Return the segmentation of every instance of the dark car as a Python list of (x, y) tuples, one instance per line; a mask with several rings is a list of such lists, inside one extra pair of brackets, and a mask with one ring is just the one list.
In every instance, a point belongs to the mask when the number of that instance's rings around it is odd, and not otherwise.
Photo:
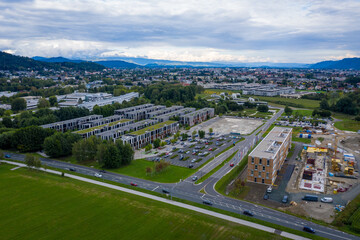
[(288, 197), (289, 196), (285, 195), (282, 200), (282, 203), (287, 203), (288, 201)]
[(3, 157), (7, 158), (11, 158), (11, 155), (7, 154)]
[(203, 204), (210, 205), (210, 207), (213, 203), (211, 201), (207, 200), (203, 200)]
[(303, 227), (303, 231), (305, 231), (311, 233), (315, 233), (316, 232), (313, 228), (306, 226)]
[(103, 170), (101, 170), (98, 172), (105, 173), (106, 173), (106, 171), (102, 169)]
[(250, 210), (245, 210), (244, 209), (243, 214), (249, 216), (254, 216), (253, 212), (249, 211)]
[(268, 200), (269, 199), (269, 195), (267, 194), (265, 194), (263, 198), (264, 200)]
[(76, 169), (74, 168), (69, 168), (70, 171), (76, 171)]
[(195, 166), (193, 164), (188, 164), (190, 165), (187, 167), (192, 168)]
[(169, 194), (170, 192), (170, 191), (166, 189), (162, 189), (162, 192), (166, 194)]

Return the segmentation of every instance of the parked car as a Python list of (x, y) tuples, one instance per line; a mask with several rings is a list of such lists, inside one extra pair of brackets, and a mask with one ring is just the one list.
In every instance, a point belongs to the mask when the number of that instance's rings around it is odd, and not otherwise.
[(191, 163), (195, 163), (197, 159), (196, 160), (195, 158), (191, 160)]
[(192, 155), (196, 155), (196, 152), (193, 152)]
[(197, 176), (193, 176), (192, 179), (192, 181), (195, 181), (199, 178)]
[(207, 200), (203, 200), (203, 204), (210, 205), (210, 207), (213, 203), (211, 201)]
[(98, 173), (95, 173), (94, 176), (100, 178), (102, 177), (102, 175)]
[(253, 212), (249, 211), (250, 210), (245, 210), (244, 209), (243, 214), (249, 216), (254, 216)]
[(271, 193), (272, 191), (272, 186), (269, 186), (267, 189), (267, 193)]
[(210, 151), (211, 151), (214, 149), (212, 148), (207, 149)]
[(190, 152), (189, 149), (186, 153), (187, 154), (191, 153)]
[(188, 164), (190, 165), (187, 167), (192, 168), (195, 166), (193, 164)]
[(105, 173), (106, 173), (106, 171), (102, 169), (103, 170), (101, 170), (98, 172)]
[(171, 192), (167, 189), (164, 189), (163, 187), (162, 191), (163, 193), (168, 194)]
[(185, 151), (182, 149), (181, 149), (177, 152), (182, 153)]
[(129, 184), (132, 186), (138, 186), (136, 183), (132, 182)]
[(315, 233), (316, 232), (313, 228), (306, 226), (303, 227), (303, 231), (305, 231), (311, 233)]
[(334, 200), (330, 197), (323, 197), (322, 199), (321, 197), (321, 202), (328, 203), (332, 203), (333, 201)]
[(183, 161), (184, 157), (181, 153), (180, 158), (181, 161), (182, 159)]
[(7, 158), (11, 158), (11, 155), (7, 154), (3, 157)]
[(282, 203), (287, 203), (288, 201), (288, 197), (289, 196), (285, 195), (282, 200)]
[(269, 199), (269, 195), (266, 193), (263, 198), (264, 200), (268, 200)]

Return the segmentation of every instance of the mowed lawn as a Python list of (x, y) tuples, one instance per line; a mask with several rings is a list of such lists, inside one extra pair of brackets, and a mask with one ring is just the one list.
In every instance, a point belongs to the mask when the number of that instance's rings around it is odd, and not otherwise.
[(280, 236), (267, 233), (184, 209), (151, 200), (71, 179), (36, 171), (30, 171), (23, 168), (13, 171), (9, 170), (15, 166), (0, 164), (0, 239), (102, 239), (182, 239), (186, 240), (191, 239), (281, 239)]

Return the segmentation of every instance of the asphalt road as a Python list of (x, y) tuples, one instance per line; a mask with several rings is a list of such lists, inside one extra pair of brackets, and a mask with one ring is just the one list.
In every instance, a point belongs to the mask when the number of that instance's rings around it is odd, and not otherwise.
[[(236, 213), (241, 213), (245, 210), (249, 210), (253, 212), (255, 218), (283, 226), (298, 230), (302, 230), (303, 226), (310, 226), (316, 230), (316, 235), (331, 239), (360, 239), (359, 237), (345, 233), (335, 229), (330, 228), (310, 222), (294, 216), (290, 215), (265, 207), (239, 200), (226, 197), (216, 192), (214, 186), (219, 179), (231, 170), (230, 164), (226, 164), (216, 172), (209, 178), (201, 184), (194, 184), (190, 178), (174, 184), (159, 183), (109, 172), (101, 173), (103, 176), (102, 178), (107, 180), (125, 184), (129, 184), (132, 182), (138, 183), (138, 187), (152, 191), (162, 193), (163, 187), (171, 192), (171, 196), (195, 202), (202, 203), (204, 199), (209, 200), (213, 203), (213, 207)], [(209, 163), (200, 169), (195, 175), (199, 175), (206, 172), (210, 171), (217, 166), (230, 155), (237, 150), (246, 152), (255, 144), (256, 138), (262, 135), (255, 136), (260, 131), (266, 129), (282, 114), (283, 110), (280, 110), (277, 114), (250, 136), (246, 136), (244, 141), (240, 142), (234, 147)], [(49, 159), (41, 158), (42, 163), (49, 166), (60, 169), (64, 169), (75, 168), (77, 173), (93, 176), (98, 170), (89, 167), (77, 165)], [(21, 154), (5, 153), (10, 154), (12, 159), (22, 161), (24, 161), (25, 156)], [(207, 194), (203, 194), (198, 191), (204, 187)], [(236, 159), (237, 163), (243, 158), (236, 154)]]

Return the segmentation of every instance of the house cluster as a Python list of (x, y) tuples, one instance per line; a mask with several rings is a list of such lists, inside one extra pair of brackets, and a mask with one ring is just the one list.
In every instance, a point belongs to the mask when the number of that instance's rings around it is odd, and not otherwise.
[(214, 108), (206, 108), (198, 110), (194, 108), (185, 108), (182, 106), (177, 106), (167, 107), (159, 105), (149, 104), (144, 104), (137, 106), (116, 110), (115, 115), (107, 117), (100, 115), (94, 115), (43, 125), (41, 127), (54, 129), (62, 132), (70, 130), (77, 134), (80, 134), (84, 139), (94, 135), (104, 140), (110, 140), (121, 139), (124, 143), (128, 143), (135, 149), (143, 147), (152, 142), (157, 138), (161, 139), (175, 133), (179, 130), (179, 123), (191, 126), (202, 122), (214, 116)]

